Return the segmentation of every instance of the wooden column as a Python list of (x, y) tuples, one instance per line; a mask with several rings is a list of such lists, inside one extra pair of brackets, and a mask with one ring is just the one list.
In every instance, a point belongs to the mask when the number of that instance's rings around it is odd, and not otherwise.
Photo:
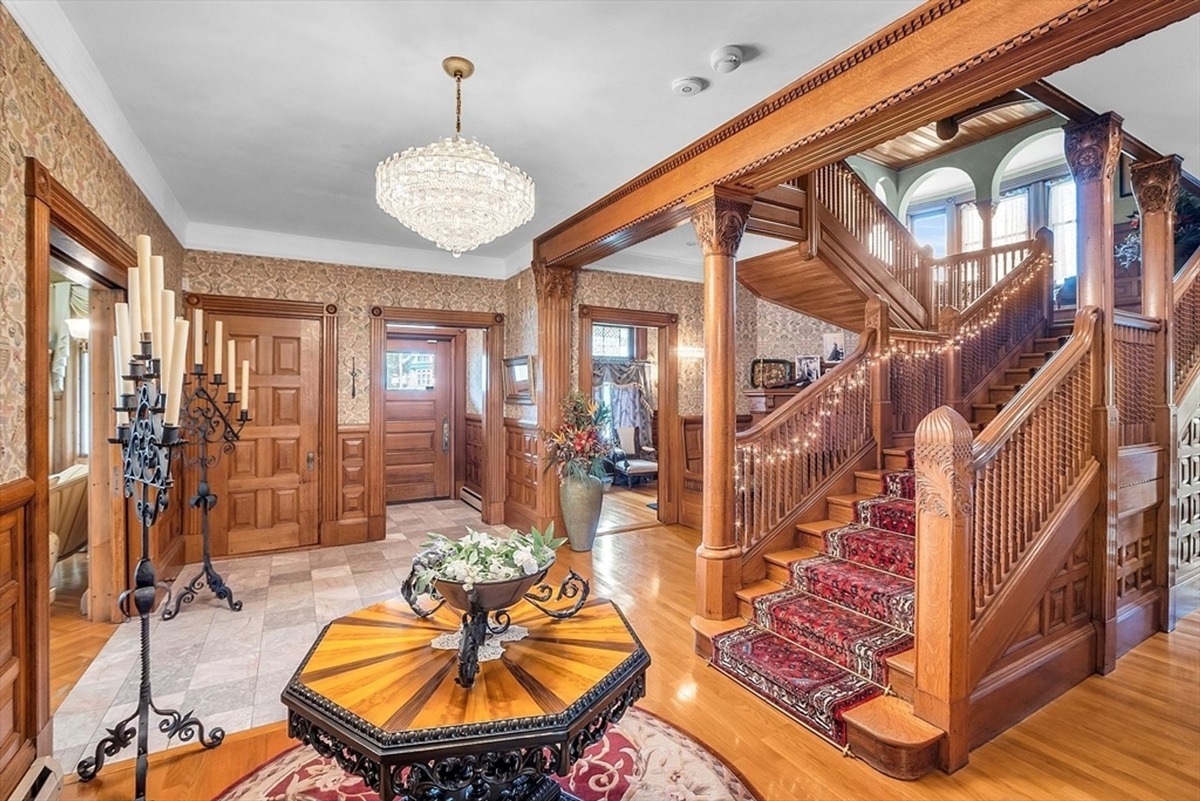
[(1172, 322), (1175, 255), (1174, 238), (1175, 204), (1179, 189), (1181, 158), (1173, 155), (1158, 161), (1134, 164), (1130, 174), (1139, 209), (1142, 250), (1142, 311), (1144, 315), (1159, 318), (1163, 324), (1156, 343), (1155, 395), (1162, 401), (1155, 409), (1155, 443), (1163, 448), (1164, 474), (1169, 480), (1161, 482), (1160, 499), (1156, 522), (1157, 546), (1156, 582), (1163, 588), (1160, 623), (1162, 630), (1172, 631), (1176, 624), (1178, 605), (1175, 593), (1179, 526), (1178, 504), (1179, 484), (1174, 478), (1179, 458), (1178, 421), (1174, 398), (1173, 330)]
[(990, 250), (993, 245), (993, 222), (997, 204), (995, 200), (991, 198), (976, 200), (976, 209), (981, 221), (981, 246), (983, 250)]
[[(538, 353), (540, 360), (535, 376), (537, 383), (537, 418), (540, 429), (547, 430), (557, 427), (561, 417), (560, 404), (570, 390), (570, 374), (572, 311), (576, 287), (577, 269), (572, 267), (550, 266), (536, 258), (532, 266), (536, 287), (538, 322)], [(559, 482), (551, 472), (542, 472), (539, 477), (537, 491), (537, 522), (540, 529), (554, 521), (558, 536), (565, 536), (565, 524), (562, 519), (559, 495)], [(546, 459), (544, 440), (538, 439), (539, 470), (544, 470)]]
[(697, 553), (697, 614), (708, 619), (729, 619), (737, 614), (735, 591), (740, 583), (742, 549), (736, 539), (733, 485), (736, 429), (735, 300), (736, 253), (746, 226), (753, 198), (713, 187), (689, 199), (688, 206), (699, 244), (704, 252), (704, 322), (705, 346), (702, 543)]
[(876, 338), (873, 355), (868, 367), (871, 386), (872, 412), (872, 432), (876, 445), (877, 464), (884, 465), (883, 450), (892, 445), (893, 414), (890, 387), (890, 363), (886, 355), (890, 348), (890, 312), (887, 300), (877, 295), (867, 301), (864, 319), (864, 331), (874, 329)]
[(1066, 158), (1077, 187), (1078, 253), (1078, 309), (1093, 306), (1100, 310), (1102, 335), (1097, 352), (1097, 367), (1093, 380), (1093, 451), (1101, 467), (1101, 479), (1105, 499), (1098, 507), (1093, 528), (1093, 619), (1098, 635), (1097, 670), (1104, 674), (1115, 668), (1117, 640), (1116, 612), (1117, 600), (1116, 561), (1118, 557), (1118, 506), (1119, 416), (1115, 401), (1113, 346), (1114, 275), (1113, 268), (1113, 182), (1120, 154), (1122, 117), (1110, 111), (1092, 119), (1064, 126)]
[(921, 421), (915, 434), (914, 463), (917, 479), (917, 546), (915, 667), (913, 707), (916, 715), (947, 732), (941, 752), (942, 767), (951, 772), (967, 764), (969, 752), (970, 671), (969, 648), (971, 630), (972, 588), (971, 568), (973, 504), (972, 430), (966, 420), (949, 406), (941, 406)]

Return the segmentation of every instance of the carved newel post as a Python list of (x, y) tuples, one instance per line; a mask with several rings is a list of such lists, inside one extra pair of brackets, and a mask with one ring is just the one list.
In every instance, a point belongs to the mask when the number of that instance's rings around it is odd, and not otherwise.
[[(1175, 248), (1174, 244), (1175, 206), (1179, 190), (1181, 158), (1173, 155), (1157, 161), (1135, 164), (1131, 171), (1131, 180), (1140, 213), (1142, 279), (1142, 313), (1162, 320), (1162, 329), (1156, 336), (1155, 364), (1160, 368), (1155, 376), (1155, 397), (1162, 399), (1155, 409), (1155, 443), (1164, 448), (1169, 471), (1179, 463), (1179, 444), (1177, 410), (1174, 403), (1175, 365), (1172, 358), (1174, 331), (1174, 296)], [(1176, 625), (1177, 609), (1176, 577), (1179, 527), (1179, 481), (1165, 481), (1163, 502), (1159, 506), (1157, 524), (1160, 537), (1157, 547), (1158, 562), (1156, 571), (1164, 591), (1160, 625), (1163, 630), (1172, 631)]]
[(697, 554), (697, 614), (706, 619), (727, 619), (736, 615), (736, 593), (740, 580), (742, 550), (735, 532), (734, 481), (736, 414), (735, 316), (735, 279), (736, 253), (744, 232), (753, 198), (712, 187), (688, 202), (699, 245), (704, 253), (704, 291), (705, 375), (704, 382), (702, 543)]
[(916, 506), (917, 512), (915, 638), (916, 647), (914, 713), (946, 732), (943, 756), (946, 770), (953, 771), (967, 764), (969, 751), (970, 662), (969, 653), (972, 606), (973, 471), (972, 450), (973, 434), (966, 420), (949, 406), (941, 406), (920, 422), (915, 435)]
[(877, 464), (883, 464), (885, 448), (891, 447), (893, 419), (890, 378), (890, 361), (886, 355), (890, 347), (890, 306), (882, 296), (877, 295), (867, 300), (864, 317), (864, 331), (875, 331), (876, 341), (868, 369), (872, 401), (872, 430), (876, 445)]

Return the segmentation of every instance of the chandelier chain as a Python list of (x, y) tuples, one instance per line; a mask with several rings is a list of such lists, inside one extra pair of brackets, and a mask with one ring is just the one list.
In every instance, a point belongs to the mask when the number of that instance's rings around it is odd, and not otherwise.
[(461, 96), (462, 76), (461, 72), (455, 72), (456, 90), (456, 135), (461, 135)]

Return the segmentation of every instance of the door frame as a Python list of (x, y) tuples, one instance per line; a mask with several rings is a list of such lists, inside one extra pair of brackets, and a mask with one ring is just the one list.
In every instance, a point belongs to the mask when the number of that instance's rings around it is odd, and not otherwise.
[(578, 361), (580, 366), (578, 384), (580, 392), (590, 398), (592, 393), (592, 324), (607, 324), (656, 328), (658, 332), (658, 357), (657, 364), (659, 436), (658, 521), (665, 525), (678, 523), (682, 490), (682, 454), (678, 407), (678, 315), (674, 313), (579, 305), (579, 322)]
[(285, 300), (274, 298), (238, 297), (188, 292), (183, 300), (188, 309), (203, 309), (206, 317), (210, 314), (314, 320), (320, 322), (319, 371), (320, 391), (318, 395), (318, 440), (317, 501), (318, 547), (341, 544), (338, 534), (338, 494), (339, 490), (337, 449), (338, 433), (338, 393), (337, 389), (338, 307), (331, 303)]
[[(505, 478), (503, 379), (504, 333), (505, 315), (492, 312), (471, 312), (375, 306), (370, 309), (370, 366), (372, 379), (383, 374), (388, 324), (433, 326), (460, 329), (483, 329), (485, 336), (485, 352), (487, 363), (483, 417), (483, 435), (484, 447), (481, 520), (487, 525), (504, 524)], [(384, 442), (384, 394), (382, 381), (370, 380), (370, 444), (367, 455), (368, 465), (367, 503), (369, 516), (384, 515), (386, 510), (382, 465)], [(456, 497), (460, 482), (455, 474)]]
[[(49, 390), (50, 356), (48, 347), (26, 347), (25, 417), (27, 458), (26, 471), (33, 484), (27, 507), (25, 549), (27, 570), (24, 578), (25, 640), (20, 652), (28, 695), (18, 699), (29, 733), (36, 737), (38, 753), (51, 753), (49, 658), (49, 552), (47, 535), (49, 527)], [(52, 227), (59, 230), (91, 255), (86, 262), (74, 258), (76, 266), (101, 289), (125, 290), (128, 269), (136, 264), (136, 252), (53, 176), (49, 169), (34, 157), (27, 157), (25, 181), (26, 207), (26, 245), (25, 326), (27, 343), (49, 342), (49, 294)], [(115, 587), (125, 587), (127, 539), (110, 533), (126, 531), (125, 502), (114, 502), (114, 476), (121, 470), (117, 449), (107, 441), (112, 434), (109, 415), (93, 415), (88, 500), (90, 510), (109, 510), (102, 520), (100, 514), (89, 514), (89, 544), (103, 545), (93, 531), (109, 531), (110, 548), (95, 547), (89, 570), (89, 610), (102, 619), (118, 619)], [(94, 408), (112, 408), (113, 366), (108, 359), (93, 359)], [(106, 343), (114, 334), (112, 315), (96, 314), (93, 320), (92, 339)]]

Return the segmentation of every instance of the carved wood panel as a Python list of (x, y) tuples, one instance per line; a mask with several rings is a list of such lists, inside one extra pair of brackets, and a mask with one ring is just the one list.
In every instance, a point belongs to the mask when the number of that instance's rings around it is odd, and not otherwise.
[[(0, 489), (0, 791), (7, 792), (15, 778), (11, 774), (19, 768), (22, 773), (32, 759), (33, 748), (27, 723), (34, 681), (28, 656), (33, 641), (27, 636), (26, 584), (28, 560), (25, 552), (28, 506), (33, 494), (33, 482), (24, 479)], [(25, 488), (19, 493), (6, 493), (15, 483)]]
[(352, 431), (339, 431), (338, 440), (339, 476), (340, 480), (338, 514), (338, 520), (349, 520), (364, 519), (368, 516), (367, 507), (366, 461), (367, 457), (367, 433), (364, 429)]
[(505, 423), (506, 499), (505, 510), (505, 524), (525, 531), (536, 520), (538, 487), (541, 476), (538, 453), (538, 434), (536, 425), (524, 423), (506, 418)]
[(465, 419), (465, 486), (477, 493), (482, 493), (482, 483), (484, 459), (484, 435), (481, 415), (467, 415)]
[(1181, 419), (1179, 426), (1178, 477), (1179, 481), (1178, 494), (1179, 521), (1176, 551), (1176, 582), (1180, 584), (1200, 572), (1200, 410), (1189, 419)]
[(1086, 528), (1080, 535), (1061, 568), (1029, 611), (1023, 624), (990, 673), (1005, 665), (1019, 660), (1030, 652), (1044, 646), (1047, 640), (1061, 636), (1073, 629), (1091, 625), (1091, 533)]

